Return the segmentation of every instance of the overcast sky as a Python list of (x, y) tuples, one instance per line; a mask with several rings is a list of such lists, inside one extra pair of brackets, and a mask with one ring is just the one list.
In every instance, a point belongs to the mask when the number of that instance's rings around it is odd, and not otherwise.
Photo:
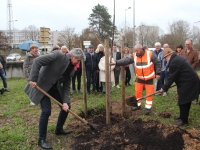
[[(26, 27), (30, 25), (34, 25), (39, 28), (43, 26), (48, 27), (53, 31), (57, 30), (59, 31), (65, 28), (66, 26), (75, 28), (76, 33), (80, 33), (82, 29), (87, 28), (89, 23), (88, 18), (92, 12), (92, 8), (98, 4), (106, 6), (111, 16), (113, 16), (113, 0), (12, 0), (13, 20), (19, 20), (14, 23), (14, 27), (21, 30)], [(196, 25), (200, 26), (200, 22), (195, 24), (194, 22), (200, 21), (200, 0), (135, 0), (135, 25), (138, 26), (142, 23), (148, 25), (156, 25), (160, 27), (165, 33), (168, 31), (168, 24), (174, 21), (180, 19), (188, 22), (192, 25)], [(125, 9), (131, 6), (131, 9), (126, 11), (126, 23), (127, 27), (133, 27), (133, 0), (115, 0), (116, 6), (115, 15), (116, 21), (115, 23), (118, 28), (123, 28), (125, 23)], [(0, 19), (1, 21), (0, 26), (0, 30), (4, 30), (7, 29), (7, 0), (0, 0)]]

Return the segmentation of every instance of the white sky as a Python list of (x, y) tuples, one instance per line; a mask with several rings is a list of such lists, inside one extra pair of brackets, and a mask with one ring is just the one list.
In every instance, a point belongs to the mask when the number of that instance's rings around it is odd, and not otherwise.
[[(48, 27), (52, 30), (63, 30), (66, 26), (75, 28), (76, 33), (80, 33), (83, 29), (89, 26), (88, 23), (89, 23), (88, 18), (92, 12), (92, 8), (98, 4), (106, 6), (108, 8), (110, 15), (114, 16), (113, 15), (113, 0), (12, 0), (13, 20), (19, 20), (16, 22), (14, 22), (14, 27), (21, 30), (26, 27), (30, 25), (34, 25), (39, 28), (43, 26)], [(180, 19), (188, 22), (192, 25), (196, 25), (200, 26), (200, 23), (193, 23), (200, 20), (200, 0), (135, 0), (135, 25), (138, 26), (142, 23), (146, 25), (157, 25), (165, 32), (167, 32), (169, 22)], [(115, 12), (115, 23), (118, 28), (123, 28), (125, 23), (125, 9), (131, 6), (131, 9), (126, 11), (126, 23), (127, 27), (133, 27), (133, 0), (115, 0), (116, 9)], [(7, 30), (7, 0), (0, 0), (0, 30)]]

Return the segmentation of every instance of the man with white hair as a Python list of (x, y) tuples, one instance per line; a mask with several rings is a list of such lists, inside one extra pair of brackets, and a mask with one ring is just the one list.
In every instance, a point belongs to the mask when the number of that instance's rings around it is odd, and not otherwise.
[[(159, 53), (163, 52), (162, 51), (161, 47), (161, 43), (160, 42), (156, 42), (155, 45), (155, 50), (153, 52), (158, 58)], [(160, 79), (156, 81), (157, 85), (156, 83), (156, 87), (154, 87), (156, 90), (157, 91), (161, 89), (162, 83), (161, 85), (161, 80)], [(162, 93), (159, 93), (155, 95), (159, 95)]]
[[(39, 57), (35, 58), (32, 67), (30, 75), (28, 81), (30, 82), (26, 86), (24, 90), (31, 100), (36, 105), (40, 103), (41, 109), (42, 110), (39, 122), (39, 134), (38, 145), (45, 149), (51, 149), (51, 146), (47, 143), (46, 139), (48, 122), (49, 117), (51, 114), (51, 105), (50, 98), (46, 96), (34, 87), (37, 85), (40, 87), (50, 95), (60, 102), (63, 106), (61, 109), (59, 114), (55, 132), (56, 135), (64, 135), (69, 134), (73, 131), (62, 129), (68, 115), (68, 110), (70, 107), (70, 87), (71, 79), (74, 73), (74, 66), (80, 62), (84, 57), (83, 50), (76, 48), (71, 50), (68, 54), (61, 53), (60, 51), (54, 51), (46, 55)], [(63, 82), (63, 88), (61, 85)]]
[(192, 40), (189, 39), (185, 41), (185, 49), (182, 50), (180, 55), (186, 58), (190, 63), (194, 69), (196, 69), (199, 63), (199, 54), (197, 50), (193, 49), (192, 45), (193, 46)]

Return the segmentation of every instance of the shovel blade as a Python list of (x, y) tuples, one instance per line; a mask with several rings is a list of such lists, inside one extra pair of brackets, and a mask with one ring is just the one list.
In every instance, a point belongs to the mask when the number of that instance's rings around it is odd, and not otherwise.
[(126, 100), (126, 104), (130, 106), (137, 106), (137, 101), (135, 96), (129, 96), (131, 97), (127, 97)]

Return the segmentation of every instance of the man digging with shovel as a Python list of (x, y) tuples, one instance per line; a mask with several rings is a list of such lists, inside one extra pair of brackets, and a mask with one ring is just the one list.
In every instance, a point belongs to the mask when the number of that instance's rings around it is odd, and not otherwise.
[[(132, 55), (132, 58), (128, 57), (118, 60), (115, 62), (111, 63), (111, 65), (123, 66), (134, 63), (134, 66), (136, 74), (135, 87), (136, 99), (138, 99), (142, 97), (142, 92), (145, 87), (146, 91), (146, 95), (151, 94), (154, 92), (153, 78), (154, 80), (155, 76), (158, 81), (160, 77), (161, 67), (161, 63), (159, 59), (157, 58), (156, 54), (152, 53), (152, 51), (144, 50), (140, 44), (136, 44), (134, 48), (134, 52), (135, 51)], [(150, 113), (152, 105), (152, 96), (150, 96), (146, 98), (145, 110), (145, 114), (148, 115)], [(137, 105), (132, 108), (133, 112), (134, 111), (141, 109), (141, 100), (137, 100)]]
[[(46, 139), (48, 122), (49, 117), (51, 114), (51, 105), (50, 98), (39, 91), (36, 87), (38, 86), (54, 98), (59, 101), (62, 105), (58, 118), (55, 133), (57, 135), (65, 135), (71, 133), (72, 131), (62, 129), (68, 115), (68, 110), (70, 107), (70, 86), (71, 78), (74, 73), (74, 66), (79, 63), (84, 57), (83, 50), (76, 48), (71, 50), (67, 55), (58, 51), (54, 51), (50, 54), (39, 57), (34, 60), (29, 78), (29, 83), (24, 89), (33, 103), (38, 104), (40, 103), (42, 111), (39, 122), (39, 134), (38, 145), (45, 149), (51, 149), (51, 146), (47, 143)], [(61, 83), (64, 83), (62, 88)]]

